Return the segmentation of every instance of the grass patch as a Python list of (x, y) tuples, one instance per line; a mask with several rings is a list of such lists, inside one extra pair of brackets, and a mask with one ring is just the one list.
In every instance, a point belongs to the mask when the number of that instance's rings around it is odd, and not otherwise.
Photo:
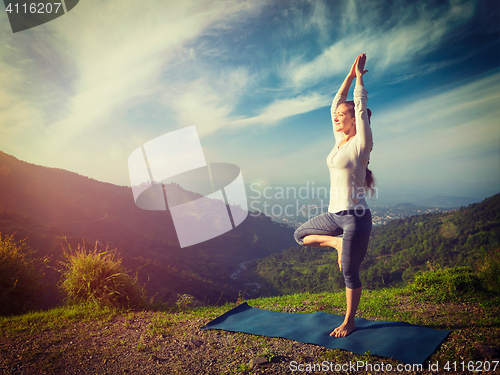
[[(222, 306), (190, 307), (188, 297), (179, 298), (179, 305), (167, 311), (139, 310), (127, 310), (107, 307), (96, 309), (94, 304), (68, 306), (48, 311), (0, 319), (0, 332), (6, 340), (0, 346), (5, 363), (0, 369), (6, 373), (16, 368), (33, 369), (33, 373), (44, 371), (52, 372), (65, 370), (73, 363), (89, 367), (100, 360), (109, 372), (123, 373), (123, 358), (136, 365), (151, 366), (158, 373), (184, 374), (189, 373), (226, 373), (251, 373), (259, 370), (249, 369), (250, 359), (263, 356), (268, 362), (266, 372), (280, 374), (289, 373), (288, 364), (292, 361), (315, 363), (325, 360), (337, 363), (364, 361), (375, 363), (382, 361), (396, 365), (394, 360), (323, 348), (283, 339), (212, 330), (202, 331), (200, 327), (238, 305), (232, 302)], [(430, 296), (433, 285), (427, 280), (435, 280), (439, 286), (446, 280), (464, 280), (463, 272), (439, 273), (433, 270), (425, 283), (418, 284), (425, 292), (410, 292), (411, 287), (363, 291), (357, 316), (372, 320), (403, 321), (432, 328), (452, 330), (447, 339), (429, 359), (431, 363), (451, 361), (483, 361), (475, 347), (479, 345), (500, 347), (500, 295), (479, 288), (482, 294), (473, 298), (449, 297), (438, 303), (434, 297), (422, 298), (420, 294), (427, 292)], [(345, 292), (337, 293), (303, 293), (247, 300), (251, 306), (276, 311), (311, 313), (321, 311), (341, 315), (345, 314)], [(9, 350), (8, 343), (17, 349)]]
[(38, 330), (50, 330), (67, 328), (73, 326), (75, 322), (88, 321), (105, 320), (110, 321), (113, 317), (123, 313), (118, 309), (106, 307), (96, 309), (94, 305), (83, 304), (74, 305), (55, 308), (48, 311), (44, 311), (32, 312), (21, 315), (9, 317), (0, 317), (0, 326), (13, 333), (18, 332), (28, 332), (32, 333)]
[(73, 251), (68, 244), (69, 250), (64, 249), (64, 259), (61, 263), (62, 267), (61, 289), (66, 292), (68, 301), (72, 303), (89, 303), (99, 306), (108, 306), (126, 308), (144, 306), (144, 292), (137, 284), (137, 280), (128, 275), (122, 266), (122, 261), (115, 251), (109, 251), (99, 252), (96, 245), (95, 249), (88, 251), (83, 244)]
[(440, 269), (434, 271), (420, 272), (415, 275), (413, 283), (407, 287), (408, 292), (413, 293), (416, 300), (425, 301), (430, 301), (438, 303), (451, 302), (458, 302), (464, 300), (475, 299), (485, 293), (480, 278), (472, 268), (468, 267), (452, 267), (454, 268)]
[(41, 278), (43, 275), (40, 269), (44, 259), (34, 257), (35, 252), (28, 247), (24, 241), (15, 241), (12, 235), (2, 237), (0, 232), (0, 315), (8, 315), (19, 314), (31, 309), (36, 305), (41, 289)]

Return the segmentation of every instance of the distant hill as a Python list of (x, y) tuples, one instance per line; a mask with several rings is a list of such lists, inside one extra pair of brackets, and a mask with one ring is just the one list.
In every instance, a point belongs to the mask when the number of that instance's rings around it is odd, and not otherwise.
[(412, 203), (408, 202), (403, 202), (405, 203), (399, 203), (393, 206), (393, 208), (399, 209), (402, 208), (406, 209), (407, 208), (414, 208), (417, 206)]
[[(74, 247), (85, 238), (87, 248), (93, 248), (96, 242), (117, 249), (127, 267), (132, 270), (138, 270), (140, 281), (144, 283), (149, 294), (161, 300), (175, 301), (178, 294), (190, 294), (200, 301), (210, 303), (222, 302), (235, 300), (242, 286), (229, 277), (242, 262), (262, 257), (294, 245), (292, 228), (272, 222), (270, 218), (263, 216), (256, 217), (249, 215), (245, 221), (232, 231), (211, 240), (186, 248), (180, 249), (172, 220), (168, 212), (142, 210), (135, 205), (131, 188), (105, 183), (64, 170), (39, 166), (21, 161), (10, 155), (0, 152), (0, 232), (5, 234), (16, 233), (15, 239), (27, 238), (27, 243), (42, 255), (52, 255), (54, 267), (62, 252), (61, 243), (64, 236)], [(192, 194), (172, 184), (175, 194)], [(57, 302), (52, 298), (46, 305)], [(53, 272), (51, 278), (58, 278)]]
[(481, 200), (474, 198), (469, 197), (451, 196), (437, 196), (425, 199), (413, 203), (418, 206), (438, 207), (445, 208), (456, 208), (469, 206), (471, 204), (477, 203)]

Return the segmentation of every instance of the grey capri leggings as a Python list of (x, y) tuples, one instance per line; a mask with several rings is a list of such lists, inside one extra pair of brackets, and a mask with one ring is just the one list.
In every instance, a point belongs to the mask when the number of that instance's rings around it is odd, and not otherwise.
[(295, 231), (294, 236), (295, 240), (301, 245), (303, 245), (303, 238), (308, 235), (317, 235), (338, 236), (343, 234), (342, 251), (342, 267), (346, 286), (350, 289), (355, 289), (361, 287), (361, 282), (359, 276), (359, 268), (366, 254), (372, 227), (372, 221), (370, 209), (359, 209), (357, 210), (349, 210), (332, 213), (328, 212), (313, 218), (301, 226)]

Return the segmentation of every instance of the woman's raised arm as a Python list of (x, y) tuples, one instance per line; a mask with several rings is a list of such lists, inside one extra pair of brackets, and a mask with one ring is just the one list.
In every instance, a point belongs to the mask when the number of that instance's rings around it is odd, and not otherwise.
[(355, 66), (356, 84), (354, 91), (355, 112), (356, 120), (356, 130), (357, 140), (361, 147), (370, 151), (373, 145), (373, 139), (369, 120), (367, 104), (367, 91), (364, 86), (363, 75), (368, 71), (364, 69), (366, 58), (366, 54), (360, 54), (356, 60)]
[(359, 57), (358, 57), (352, 66), (348, 74), (343, 83), (339, 89), (332, 102), (331, 111), (331, 115), (334, 135), (337, 143), (343, 140), (343, 132), (337, 132), (335, 126), (334, 117), (335, 119), (335, 113), (337, 109), (338, 105), (345, 102), (351, 85), (353, 81), (356, 77), (356, 67)]
[(357, 57), (356, 61), (351, 69), (351, 74), (354, 67), (354, 74), (356, 78), (356, 86), (364, 86), (363, 79), (363, 75), (369, 71), (364, 69), (364, 68), (366, 61), (366, 54), (364, 53)]
[(339, 89), (336, 95), (347, 96), (351, 85), (353, 80), (357, 77), (356, 68), (357, 67), (360, 56), (359, 55), (356, 59), (343, 83)]
[[(332, 102), (331, 111), (331, 115), (334, 135), (337, 143), (341, 142), (345, 135), (341, 132), (337, 132), (336, 129), (334, 119), (337, 108), (340, 104), (345, 102), (351, 85), (354, 79), (357, 78), (357, 73), (356, 71), (361, 54), (356, 59), (344, 81), (340, 87)], [(364, 68), (364, 62), (363, 65)]]

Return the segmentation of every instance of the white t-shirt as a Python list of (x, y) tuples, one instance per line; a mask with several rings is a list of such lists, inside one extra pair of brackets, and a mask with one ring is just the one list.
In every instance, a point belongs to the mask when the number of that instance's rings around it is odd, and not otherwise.
[(327, 158), (327, 163), (330, 173), (330, 201), (328, 211), (333, 213), (345, 210), (353, 209), (362, 207), (368, 209), (365, 198), (367, 191), (365, 184), (366, 170), (373, 145), (373, 140), (367, 110), (367, 91), (362, 85), (356, 85), (354, 89), (354, 95), (356, 126), (356, 135), (339, 148), (338, 146), (344, 137), (344, 132), (336, 132), (334, 120), (335, 113), (339, 104), (346, 102), (346, 96), (336, 95), (332, 102), (331, 111), (334, 134), (336, 141), (335, 146)]

